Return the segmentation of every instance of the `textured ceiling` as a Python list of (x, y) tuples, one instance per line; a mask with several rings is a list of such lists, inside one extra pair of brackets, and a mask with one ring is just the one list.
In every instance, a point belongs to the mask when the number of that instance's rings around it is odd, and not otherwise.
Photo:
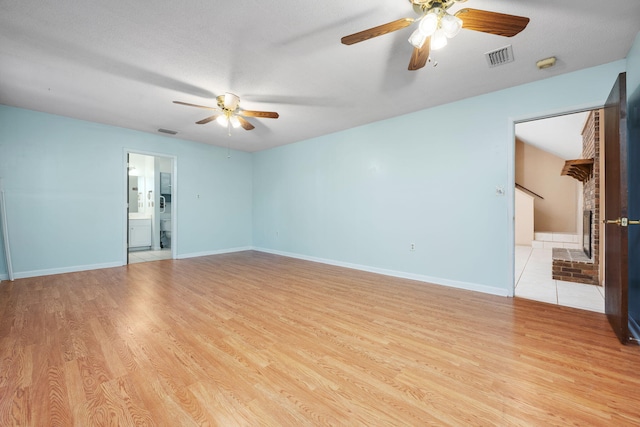
[[(444, 49), (431, 54), (439, 66), (408, 72), (407, 67), (412, 49), (407, 40), (413, 29), (408, 28), (351, 46), (341, 45), (340, 37), (404, 17), (416, 17), (408, 0), (391, 0), (306, 2), (297, 0), (280, 0), (276, 2), (183, 0), (179, 2), (66, 0), (1, 0), (0, 5), (0, 103), (154, 133), (159, 128), (176, 130), (179, 138), (251, 151), (282, 145), (473, 96), (624, 58), (640, 28), (640, 2), (636, 0), (610, 0), (606, 2), (587, 0), (472, 0), (452, 6), (451, 12), (467, 7), (530, 17), (529, 26), (513, 39), (463, 29)], [(237, 128), (228, 138), (225, 130), (216, 124), (198, 125), (194, 122), (208, 116), (206, 110), (172, 104), (173, 100), (215, 106), (215, 96), (228, 91), (240, 95), (242, 108), (279, 112), (280, 119), (250, 119), (256, 128), (249, 132)], [(516, 62), (489, 69), (483, 53), (512, 44)], [(556, 67), (538, 71), (534, 62), (550, 55), (559, 58)]]

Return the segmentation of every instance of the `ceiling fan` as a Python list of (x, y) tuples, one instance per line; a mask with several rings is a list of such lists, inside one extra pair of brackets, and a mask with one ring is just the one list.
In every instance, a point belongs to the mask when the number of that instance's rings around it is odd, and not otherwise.
[(409, 41), (414, 47), (408, 68), (410, 70), (416, 70), (424, 67), (429, 59), (431, 50), (436, 50), (445, 46), (448, 38), (452, 38), (462, 29), (466, 29), (494, 34), (502, 36), (511, 37), (522, 31), (529, 22), (529, 18), (469, 8), (462, 9), (452, 15), (446, 11), (457, 2), (463, 3), (467, 0), (409, 0), (414, 10), (421, 17), (415, 18), (404, 18), (362, 31), (343, 37), (340, 41), (346, 45), (354, 44), (408, 27), (415, 22), (419, 22), (418, 28), (411, 34)]
[(239, 108), (240, 99), (237, 95), (228, 92), (216, 98), (217, 107), (212, 107), (199, 105), (178, 101), (172, 101), (177, 104), (212, 110), (216, 112), (214, 114), (196, 122), (196, 124), (205, 124), (214, 120), (222, 126), (227, 128), (230, 135), (231, 127), (236, 128), (241, 126), (246, 130), (251, 130), (255, 127), (244, 117), (271, 118), (275, 119), (279, 117), (279, 114), (275, 112), (244, 110)]

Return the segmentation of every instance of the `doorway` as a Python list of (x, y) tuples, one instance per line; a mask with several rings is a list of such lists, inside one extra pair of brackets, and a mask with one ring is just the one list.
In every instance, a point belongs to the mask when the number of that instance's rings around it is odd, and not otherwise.
[(138, 152), (126, 151), (126, 197), (125, 260), (126, 264), (174, 259), (176, 255), (176, 246), (175, 221), (177, 211), (175, 177), (176, 162), (174, 157)]
[[(601, 285), (599, 268), (601, 264), (598, 217), (600, 213), (600, 204), (604, 196), (601, 181), (601, 151), (603, 140), (600, 133), (601, 110), (587, 110), (523, 122), (515, 124), (515, 201), (514, 296), (604, 313), (604, 289)], [(590, 164), (588, 159), (592, 159), (597, 165)], [(572, 169), (573, 165), (579, 165), (577, 170)]]

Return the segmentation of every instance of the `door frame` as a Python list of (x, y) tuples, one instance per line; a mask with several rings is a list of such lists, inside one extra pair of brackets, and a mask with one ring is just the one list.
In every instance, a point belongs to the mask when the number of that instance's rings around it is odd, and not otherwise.
[(157, 157), (169, 158), (172, 162), (172, 175), (171, 179), (172, 191), (171, 214), (171, 258), (176, 260), (178, 252), (178, 229), (177, 225), (178, 219), (178, 188), (177, 181), (178, 157), (172, 154), (134, 149), (125, 147), (123, 150), (123, 182), (122, 189), (123, 193), (122, 200), (123, 200), (122, 211), (123, 212), (121, 225), (123, 240), (122, 246), (123, 250), (122, 257), (122, 265), (128, 265), (128, 176), (128, 160), (129, 154), (136, 154)]
[(511, 284), (508, 290), (507, 297), (515, 297), (515, 211), (515, 128), (516, 124), (520, 123), (551, 118), (559, 116), (601, 109), (605, 106), (603, 103), (590, 104), (560, 109), (555, 109), (534, 114), (515, 117), (509, 117), (508, 130), (508, 137), (511, 142), (507, 148), (507, 154), (509, 163), (506, 192), (507, 198), (507, 214), (509, 223), (508, 226), (507, 238), (509, 243), (508, 250), (508, 279)]

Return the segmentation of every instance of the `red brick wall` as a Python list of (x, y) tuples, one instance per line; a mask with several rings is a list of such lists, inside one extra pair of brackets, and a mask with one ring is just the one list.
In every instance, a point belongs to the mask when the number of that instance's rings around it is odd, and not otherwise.
[(600, 221), (600, 145), (599, 137), (600, 133), (600, 114), (597, 110), (590, 113), (583, 131), (583, 149), (582, 158), (588, 159), (594, 158), (593, 173), (589, 180), (583, 183), (583, 189), (584, 209), (593, 211), (592, 222), (592, 257), (597, 271), (599, 264), (600, 243), (599, 229), (598, 225)]
[(552, 274), (553, 280), (561, 280), (588, 284), (599, 285), (600, 234), (599, 236), (600, 209), (600, 111), (592, 111), (589, 115), (583, 131), (583, 147), (582, 158), (588, 159), (593, 157), (594, 161), (592, 176), (583, 184), (583, 202), (584, 210), (592, 210), (592, 228), (591, 257), (590, 261), (579, 261), (553, 258)]
[(565, 281), (596, 285), (599, 285), (598, 274), (598, 268), (594, 263), (590, 263), (575, 261), (570, 261), (557, 259), (553, 259), (552, 276), (553, 280), (561, 280)]

